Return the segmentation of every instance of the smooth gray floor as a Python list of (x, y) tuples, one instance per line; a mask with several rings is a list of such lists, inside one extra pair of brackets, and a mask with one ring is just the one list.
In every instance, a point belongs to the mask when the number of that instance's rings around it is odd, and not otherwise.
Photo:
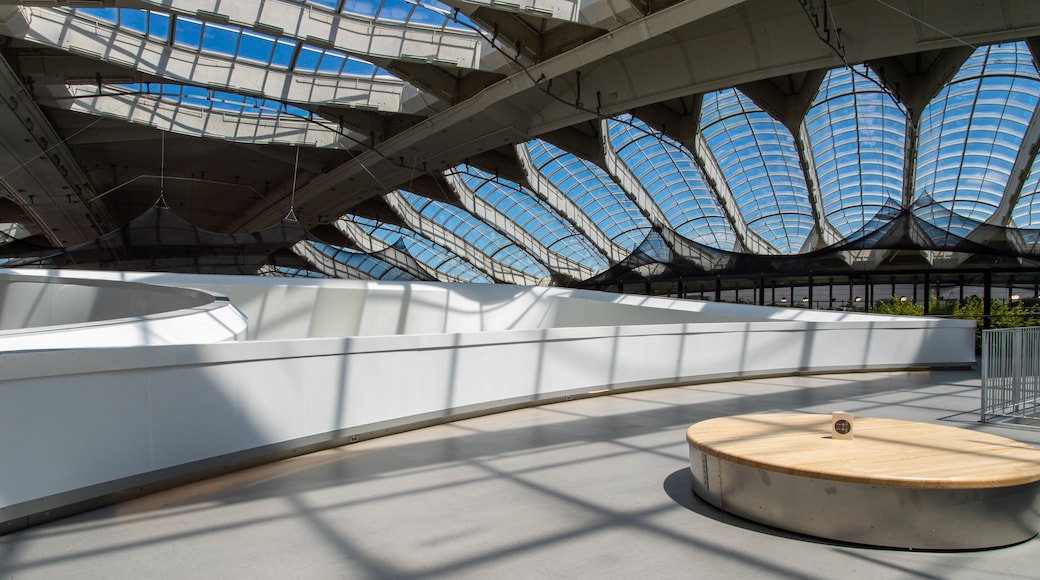
[(730, 517), (691, 495), (685, 428), (698, 420), (730, 414), (776, 411), (832, 412), (839, 409), (865, 415), (924, 421), (984, 430), (1039, 445), (1040, 430), (977, 424), (979, 399), (977, 372), (954, 371), (927, 373), (878, 373), (763, 379), (643, 391), (549, 405), (471, 419), (333, 449), (213, 479), (0, 537), (0, 578), (790, 578), (1037, 578), (1040, 573), (1040, 539), (988, 552), (926, 553), (847, 546), (795, 536)]

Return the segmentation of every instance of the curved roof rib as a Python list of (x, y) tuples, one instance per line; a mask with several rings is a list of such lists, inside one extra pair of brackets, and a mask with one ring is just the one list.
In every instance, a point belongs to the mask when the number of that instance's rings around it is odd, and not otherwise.
[[(479, 170), (463, 167), (461, 171), (446, 172), (445, 176), (450, 186), (459, 198), (462, 206), (473, 215), (488, 223), (537, 258), (551, 271), (574, 280), (584, 280), (590, 278), (606, 267), (605, 259), (597, 270), (587, 265), (588, 258), (582, 260), (571, 258), (574, 250), (587, 257), (591, 252), (584, 240), (570, 225), (539, 202), (533, 195), (526, 195), (518, 186), (511, 188), (496, 185), (490, 175), (479, 176)], [(471, 180), (478, 189), (493, 189), (494, 193), (479, 195), (466, 182)], [(572, 250), (566, 254), (557, 249)]]
[(540, 285), (548, 283), (549, 273), (542, 265), (489, 225), (468, 214), (465, 210), (403, 191), (395, 191), (384, 196), (389, 206), (404, 219), (405, 223), (412, 229), (464, 259), (495, 280), (507, 283), (530, 285)]
[(336, 227), (363, 250), (368, 253), (376, 253), (385, 261), (414, 275), (420, 279), (435, 279), (445, 282), (492, 282), (491, 278), (460, 257), (417, 233), (407, 229), (356, 216), (344, 216), (335, 223)]
[(419, 279), (389, 263), (370, 255), (332, 246), (327, 244), (318, 244), (308, 241), (299, 241), (293, 247), (293, 251), (313, 265), (321, 272), (330, 277), (369, 280), (415, 280)]
[[(602, 123), (602, 143), (604, 150), (604, 161), (607, 170), (645, 217), (661, 235), (671, 250), (707, 271), (722, 269), (725, 265), (723, 254), (710, 252), (689, 242), (687, 238), (677, 234), (676, 229), (633, 171), (624, 163), (613, 146), (611, 124), (605, 119)], [(615, 121), (616, 126), (634, 122), (626, 118), (623, 122)], [(679, 190), (670, 192), (676, 196), (682, 196), (685, 192)]]
[[(390, 77), (320, 74), (313, 72), (303, 72), (296, 67), (272, 66), (271, 61), (261, 62), (235, 57), (233, 50), (225, 54), (214, 52), (202, 53), (199, 46), (192, 47), (144, 34), (133, 33), (101, 20), (84, 18), (64, 10), (29, 7), (17, 8), (29, 29), (23, 35), (29, 40), (93, 59), (111, 63), (165, 80), (279, 100), (284, 102), (326, 104), (396, 112), (402, 109), (403, 81)], [(11, 33), (13, 13), (6, 21), (0, 17), (0, 31)], [(85, 81), (89, 83), (96, 79), (89, 77)], [(287, 50), (301, 50), (298, 46)]]
[(536, 191), (540, 192), (547, 185), (567, 198), (571, 204), (569, 211), (578, 210), (600, 232), (610, 240), (616, 251), (620, 251), (617, 261), (626, 258), (644, 242), (652, 229), (651, 225), (628, 196), (602, 168), (592, 162), (569, 153), (543, 140), (534, 140), (524, 144), (525, 156), (538, 176), (536, 180), (528, 180), (533, 183), (537, 181)]
[(138, 0), (141, 4), (153, 6), (157, 9), (195, 17), (210, 22), (229, 22), (245, 28), (263, 29), (280, 36), (321, 45), (364, 58), (384, 58), (394, 60), (411, 60), (463, 68), (478, 68), (483, 39), (473, 32), (456, 28), (425, 26), (374, 18), (368, 18), (345, 11), (338, 13), (319, 3), (284, 0), (264, 0), (257, 2), (231, 2), (216, 0)]
[[(915, 200), (927, 195), (960, 216), (981, 222), (988, 220), (1000, 204), (1014, 164), (1040, 97), (1040, 76), (1024, 43), (980, 47), (925, 110), (921, 122)], [(935, 225), (951, 227), (951, 223)]]
[(55, 87), (51, 89), (52, 99), (44, 100), (50, 106), (85, 113), (115, 118), (133, 123), (147, 125), (166, 131), (194, 136), (215, 138), (242, 143), (305, 145), (311, 147), (349, 149), (361, 138), (349, 138), (311, 119), (273, 111), (256, 110), (261, 114), (248, 114), (243, 111), (247, 106), (228, 103), (221, 108), (214, 106), (212, 97), (201, 93), (196, 99), (209, 103), (208, 107), (188, 105), (182, 102), (192, 98), (183, 93), (184, 87), (175, 87), (177, 92), (159, 92), (163, 96), (137, 93), (127, 90), (123, 93), (111, 92), (99, 97), (95, 88), (68, 87), (63, 96)]

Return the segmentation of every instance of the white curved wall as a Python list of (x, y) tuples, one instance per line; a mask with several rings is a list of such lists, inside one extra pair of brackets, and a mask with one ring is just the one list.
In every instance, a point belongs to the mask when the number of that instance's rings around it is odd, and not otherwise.
[(973, 322), (790, 310), (605, 294), (562, 289), (497, 286), (380, 283), (126, 274), (124, 278), (202, 288), (226, 294), (250, 317), (250, 342), (0, 353), (0, 466), (0, 529), (18, 527), (87, 505), (92, 500), (244, 461), (277, 457), (311, 446), (343, 443), (351, 435), (369, 436), (462, 414), (593, 392), (668, 385), (723, 378), (788, 373), (971, 365), (974, 361)]
[(18, 350), (215, 342), (236, 339), (244, 335), (247, 325), (246, 319), (225, 297), (196, 289), (159, 286), (117, 281), (9, 273), (0, 275), (0, 352)]

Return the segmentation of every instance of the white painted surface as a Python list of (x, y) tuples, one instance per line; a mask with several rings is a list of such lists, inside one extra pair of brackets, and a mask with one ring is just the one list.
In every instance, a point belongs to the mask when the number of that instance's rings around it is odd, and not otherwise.
[(20, 350), (219, 342), (244, 337), (247, 320), (225, 297), (201, 290), (102, 280), (0, 274), (0, 352)]
[(975, 362), (972, 322), (805, 311), (615, 295), (550, 288), (296, 280), (119, 273), (122, 279), (205, 289), (227, 295), (250, 319), (249, 341), (236, 342), (0, 353), (0, 526), (43, 511), (235, 459), (265, 455), (275, 446), (287, 447), (482, 409), (602, 390), (666, 385), (725, 377), (744, 377), (809, 371), (901, 368), (936, 365), (967, 365)]

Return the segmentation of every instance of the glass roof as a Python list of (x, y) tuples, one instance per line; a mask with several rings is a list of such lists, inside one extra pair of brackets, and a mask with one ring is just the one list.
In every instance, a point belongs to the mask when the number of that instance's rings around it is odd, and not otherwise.
[[(450, 168), (473, 194), (512, 222), (485, 221), (457, 206), (400, 190), (389, 207), (405, 214), (406, 228), (349, 215), (343, 217), (383, 245), (399, 250), (387, 258), (325, 244), (314, 248), (352, 270), (377, 279), (408, 279), (435, 274), (443, 279), (485, 282), (506, 278), (550, 279), (550, 256), (558, 268), (578, 266), (576, 272), (605, 272), (627, 252), (669, 259), (668, 236), (657, 235), (647, 216), (663, 214), (666, 227), (691, 241), (724, 251), (740, 247), (733, 223), (741, 221), (783, 255), (802, 252), (817, 226), (813, 211), (816, 195), (824, 222), (846, 238), (860, 233), (881, 211), (903, 206), (903, 190), (912, 187), (916, 216), (938, 226), (930, 231), (968, 236), (972, 221), (984, 222), (1014, 189), (1008, 185), (1029, 125), (1040, 102), (1040, 75), (1028, 46), (1022, 42), (979, 47), (920, 114), (916, 151), (906, 152), (908, 115), (866, 65), (828, 71), (803, 120), (805, 160), (791, 131), (736, 88), (702, 95), (697, 130), (702, 138), (695, 154), (630, 113), (606, 120), (606, 135), (617, 158), (639, 182), (640, 191), (627, 191), (604, 168), (539, 138), (521, 144), (533, 163), (531, 178), (519, 184), (464, 163)], [(68, 14), (118, 27), (119, 31), (224, 61), (250, 64), (246, 71), (268, 66), (289, 78), (335, 77), (360, 92), (374, 79), (405, 83), (362, 58), (286, 36), (271, 27), (261, 32), (164, 11), (156, 1), (154, 10), (119, 8), (54, 8)], [(474, 31), (475, 26), (455, 9), (436, 0), (298, 0), (303, 12), (333, 20), (338, 10), (346, 19), (430, 30)], [(176, 83), (158, 82), (101, 86), (105, 94), (151, 95), (169, 102), (238, 115), (280, 117), (321, 124), (323, 120), (299, 106), (255, 96)], [(1033, 159), (1011, 217), (1013, 226), (1040, 228), (1040, 163)], [(581, 215), (552, 192), (530, 190), (548, 182), (586, 215)], [(414, 259), (399, 267), (387, 261), (402, 254)], [(639, 208), (645, 190), (658, 208)], [(545, 248), (529, 248), (532, 238)], [(714, 173), (707, 180), (702, 165)], [(807, 184), (806, 170), (816, 172)], [(724, 200), (730, 191), (736, 204)], [(913, 163), (914, 175), (903, 173)]]
[(428, 222), (439, 225), (444, 231), (431, 231), (423, 224), (409, 224), (413, 228), (434, 241), (447, 235), (455, 236), (493, 261), (537, 279), (549, 277), (547, 268), (493, 227), (460, 208), (406, 191), (399, 190), (404, 200)]
[(242, 95), (235, 93), (179, 84), (161, 83), (135, 83), (106, 86), (106, 94), (139, 94), (155, 96), (163, 100), (204, 109), (245, 115), (278, 117), (283, 116), (315, 122), (315, 116), (305, 109), (273, 100)]
[[(476, 27), (465, 15), (442, 3), (434, 0), (342, 0), (342, 12), (381, 21), (459, 30), (472, 30)], [(307, 3), (329, 9), (334, 11), (341, 0), (306, 0)]]
[(623, 190), (609, 177), (605, 171), (591, 162), (566, 152), (543, 140), (532, 140), (525, 145), (537, 170), (547, 177), (554, 186), (561, 191), (587, 215), (592, 219), (593, 223), (619, 246), (632, 250), (641, 244), (651, 229), (650, 224)]
[(500, 178), (471, 166), (459, 165), (453, 169), (473, 193), (507, 217), (551, 251), (597, 272), (609, 267), (605, 257), (567, 221), (540, 200), (534, 192), (516, 183)]
[(670, 225), (676, 232), (690, 240), (720, 249), (731, 250), (736, 242), (736, 236), (731, 225), (690, 152), (684, 147), (629, 114), (608, 121), (609, 138), (620, 159), (636, 176), (666, 217)]
[(705, 95), (703, 102), (701, 122), (702, 131), (720, 166), (748, 226), (783, 254), (793, 254), (799, 251), (814, 226), (807, 190), (793, 138), (787, 129), (734, 88)]
[(75, 8), (74, 13), (114, 24), (123, 30), (143, 35), (158, 41), (169, 42), (176, 46), (230, 59), (239, 59), (275, 68), (307, 73), (368, 78), (396, 78), (388, 72), (362, 59), (331, 49), (322, 48), (290, 38), (273, 36), (237, 26), (203, 21), (189, 16), (146, 10), (122, 8)]
[(445, 248), (407, 228), (379, 222), (358, 216), (349, 215), (344, 217), (364, 230), (374, 238), (387, 245), (400, 247), (409, 255), (430, 271), (446, 274), (448, 279), (472, 282), (491, 282), (492, 279), (461, 258)]
[(1025, 181), (1018, 201), (1012, 213), (1010, 226), (1021, 228), (1040, 228), (1040, 155), (1034, 161)]
[(1024, 42), (978, 48), (951, 81), (924, 110), (920, 126), (915, 199), (927, 195), (960, 215), (982, 222), (991, 216), (1001, 200), (1025, 132), (1040, 95), (1040, 79), (1030, 53)]
[(315, 248), (339, 263), (363, 273), (371, 279), (376, 280), (389, 280), (410, 281), (419, 280), (415, 276), (372, 255), (324, 243), (314, 243)]
[(845, 68), (829, 71), (806, 117), (806, 126), (815, 166), (825, 216), (842, 236), (850, 236), (860, 231), (886, 203), (901, 204), (907, 119), (905, 111), (882, 88), (874, 73), (860, 64), (854, 70)]

